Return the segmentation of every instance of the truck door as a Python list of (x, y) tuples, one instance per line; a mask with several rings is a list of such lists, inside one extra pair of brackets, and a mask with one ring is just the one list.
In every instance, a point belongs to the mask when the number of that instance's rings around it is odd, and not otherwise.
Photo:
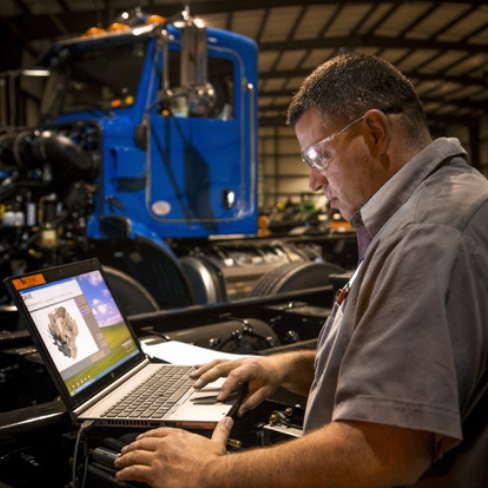
[(243, 233), (242, 222), (254, 212), (253, 181), (254, 164), (250, 140), (251, 135), (249, 126), (251, 98), (242, 82), (242, 63), (233, 52), (208, 50), (208, 81), (214, 91), (205, 114), (192, 111), (192, 93), (178, 87), (179, 50), (169, 50), (169, 75), (172, 97), (170, 102), (150, 112), (150, 124), (147, 191), (147, 210), (152, 219), (170, 226), (174, 237), (183, 236), (189, 232), (194, 236), (224, 233)]

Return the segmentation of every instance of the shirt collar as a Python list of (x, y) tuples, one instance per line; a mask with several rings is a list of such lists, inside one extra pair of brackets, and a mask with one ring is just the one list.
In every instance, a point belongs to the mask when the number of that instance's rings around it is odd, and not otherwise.
[(467, 153), (457, 138), (439, 138), (431, 143), (415, 156), (381, 187), (361, 209), (351, 219), (351, 225), (356, 228), (363, 224), (373, 238), (388, 220), (408, 199), (417, 187), (442, 163), (446, 160), (456, 156), (465, 157)]

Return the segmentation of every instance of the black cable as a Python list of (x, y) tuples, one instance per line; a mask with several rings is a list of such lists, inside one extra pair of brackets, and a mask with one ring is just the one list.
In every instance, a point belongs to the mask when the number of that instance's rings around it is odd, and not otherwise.
[(77, 488), (78, 485), (76, 476), (77, 462), (79, 446), (82, 434), (83, 434), (93, 426), (94, 422), (95, 421), (90, 420), (84, 421), (81, 425), (76, 438), (72, 466), (72, 487)]
[[(86, 479), (87, 477), (89, 461), (89, 456), (86, 456), (85, 459), (85, 463), (84, 467), (82, 483), (81, 484), (81, 488), (84, 488)], [(73, 488), (75, 488), (74, 486)]]

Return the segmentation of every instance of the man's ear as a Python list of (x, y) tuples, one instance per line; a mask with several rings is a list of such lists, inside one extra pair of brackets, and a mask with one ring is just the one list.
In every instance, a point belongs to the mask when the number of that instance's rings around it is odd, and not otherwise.
[(387, 152), (389, 147), (391, 134), (391, 127), (387, 116), (382, 111), (375, 109), (370, 110), (364, 115), (363, 120), (366, 125), (369, 136), (368, 140), (371, 145), (371, 150), (378, 155), (378, 156)]

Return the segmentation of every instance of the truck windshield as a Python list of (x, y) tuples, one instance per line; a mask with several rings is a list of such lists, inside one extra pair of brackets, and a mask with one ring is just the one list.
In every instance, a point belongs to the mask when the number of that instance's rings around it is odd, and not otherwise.
[(91, 112), (100, 110), (105, 111), (128, 106), (134, 104), (138, 86), (143, 67), (148, 40), (139, 40), (135, 43), (133, 39), (129, 42), (109, 44), (89, 43), (68, 47), (60, 52), (52, 64), (51, 71), (43, 97), (41, 107), (41, 120), (46, 120), (61, 114), (66, 114), (85, 111)]

